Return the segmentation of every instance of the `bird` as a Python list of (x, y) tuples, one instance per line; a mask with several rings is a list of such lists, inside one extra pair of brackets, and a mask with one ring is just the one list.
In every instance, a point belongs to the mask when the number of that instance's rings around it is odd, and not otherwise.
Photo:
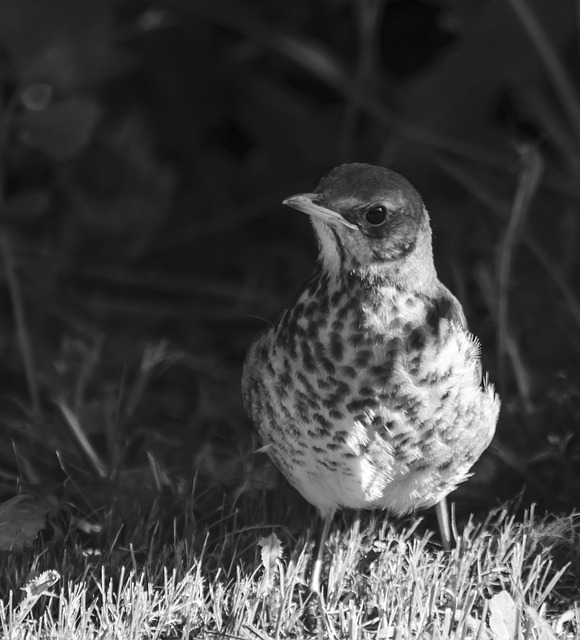
[(435, 506), (444, 548), (452, 546), (446, 496), (470, 476), (470, 470), (493, 439), (501, 403), (488, 376), (482, 373), (479, 340), (469, 331), (461, 303), (438, 279), (434, 263), (430, 219), (420, 194), (405, 177), (384, 167), (360, 163), (341, 164), (322, 178), (314, 191), (290, 196), (282, 204), (309, 215), (317, 239), (318, 259), (312, 273), (288, 307), (249, 347), (242, 370), (242, 395), (245, 409), (258, 431), (264, 450), (293, 487), (317, 510), (323, 521), (310, 578), (310, 590), (319, 594), (324, 548), (335, 512), (344, 509), (381, 509), (398, 516)]

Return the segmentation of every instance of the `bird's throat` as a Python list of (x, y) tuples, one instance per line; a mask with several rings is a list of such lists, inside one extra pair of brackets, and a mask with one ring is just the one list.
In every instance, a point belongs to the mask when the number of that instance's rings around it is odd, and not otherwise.
[(331, 226), (315, 218), (310, 218), (318, 241), (319, 249), (319, 259), (324, 272), (332, 282), (338, 282), (341, 278), (348, 270), (348, 265), (347, 256), (342, 245), (337, 231)]
[(331, 288), (347, 286), (359, 286), (368, 291), (378, 291), (382, 288), (391, 286), (403, 290), (430, 295), (436, 288), (437, 276), (433, 260), (430, 229), (428, 228), (420, 234), (412, 251), (397, 259), (378, 259), (366, 264), (359, 261), (346, 250), (337, 231), (328, 225), (313, 220), (319, 244), (319, 260), (322, 271), (327, 275)]

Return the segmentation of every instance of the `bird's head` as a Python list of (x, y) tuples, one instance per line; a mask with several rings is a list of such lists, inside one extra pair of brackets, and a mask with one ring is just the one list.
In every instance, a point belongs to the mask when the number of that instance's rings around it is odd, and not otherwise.
[(310, 215), (319, 243), (322, 263), (327, 272), (336, 275), (352, 273), (366, 277), (386, 279), (404, 286), (418, 286), (417, 281), (430, 280), (436, 276), (433, 265), (429, 217), (419, 194), (407, 180), (398, 174), (385, 168), (365, 164), (341, 164), (322, 179), (313, 193), (299, 194), (288, 198), (282, 203)]

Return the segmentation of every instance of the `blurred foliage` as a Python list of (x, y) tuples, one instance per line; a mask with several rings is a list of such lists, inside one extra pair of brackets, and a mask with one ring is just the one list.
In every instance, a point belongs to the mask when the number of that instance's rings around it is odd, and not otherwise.
[[(298, 0), (294, 1), (226, 0), (0, 0), (0, 378), (0, 494), (5, 500), (19, 492), (52, 496), (62, 509), (98, 520), (112, 504), (123, 514), (169, 494), (179, 502), (194, 475), (203, 487), (224, 487), (233, 495), (270, 489), (278, 481), (263, 457), (251, 455), (255, 445), (240, 405), (239, 382), (242, 358), (252, 338), (274, 317), (312, 266), (316, 250), (306, 219), (279, 206), (284, 196), (311, 188), (331, 167), (345, 160), (387, 165), (405, 175), (419, 188), (432, 215), (439, 275), (461, 299), (472, 330), (481, 338), (485, 366), (501, 385), (503, 408), (495, 448), (482, 460), (476, 478), (459, 493), (469, 502), (487, 504), (510, 496), (526, 482), (529, 496), (556, 510), (578, 506), (579, 460), (580, 264), (579, 255), (580, 101), (578, 97), (578, 8), (573, 2), (444, 0)], [(516, 195), (529, 164), (526, 148), (544, 161), (522, 224), (513, 226)], [(507, 283), (498, 277), (500, 256), (511, 265)], [(508, 300), (507, 324), (498, 317), (498, 299)]]

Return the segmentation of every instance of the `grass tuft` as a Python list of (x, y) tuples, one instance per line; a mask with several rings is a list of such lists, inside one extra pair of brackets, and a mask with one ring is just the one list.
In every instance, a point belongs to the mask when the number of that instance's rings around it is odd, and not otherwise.
[[(520, 522), (505, 507), (480, 524), (471, 519), (461, 534), (456, 548), (448, 555), (433, 542), (431, 533), (417, 534), (418, 520), (409, 526), (395, 528), (380, 514), (370, 514), (361, 529), (337, 522), (327, 544), (325, 570), (326, 584), (319, 602), (324, 638), (435, 638), (448, 639), (503, 638), (571, 638), (580, 631), (577, 574), (569, 561), (562, 563), (555, 558), (568, 555), (580, 542), (580, 515), (574, 514), (564, 518), (541, 518), (529, 510)], [(264, 526), (240, 528), (235, 515), (222, 513), (218, 526), (226, 536), (214, 541), (209, 531), (202, 549), (188, 543), (201, 533), (197, 527), (179, 533), (174, 542), (159, 539), (157, 528), (150, 522), (144, 544), (150, 545), (139, 566), (132, 569), (121, 559), (137, 552), (135, 547), (118, 554), (103, 550), (107, 558), (98, 569), (88, 554), (74, 578), (62, 576), (62, 567), (53, 567), (27, 583), (22, 599), (11, 589), (0, 609), (0, 623), (4, 638), (104, 639), (174, 638), (304, 638), (309, 635), (305, 626), (305, 614), (310, 596), (306, 587), (313, 546), (310, 536), (293, 540)], [(510, 635), (497, 635), (502, 628), (511, 628)], [(234, 563), (228, 563), (232, 548), (236, 549)], [(70, 557), (64, 569), (70, 575)]]

